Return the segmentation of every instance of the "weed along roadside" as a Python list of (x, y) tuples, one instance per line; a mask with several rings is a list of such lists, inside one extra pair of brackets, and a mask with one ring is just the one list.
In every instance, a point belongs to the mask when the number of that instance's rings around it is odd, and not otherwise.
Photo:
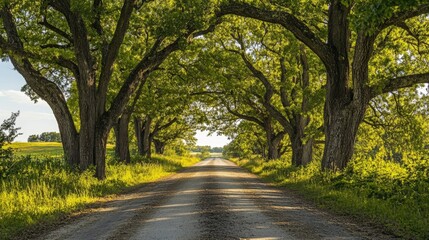
[(412, 166), (403, 166), (389, 161), (377, 160), (354, 161), (343, 172), (335, 174), (322, 173), (319, 169), (320, 162), (315, 161), (305, 167), (294, 167), (285, 159), (273, 160), (268, 162), (258, 159), (229, 159), (267, 181), (294, 191), (306, 199), (325, 209), (337, 214), (350, 216), (363, 224), (378, 226), (388, 233), (407, 239), (429, 239), (429, 182), (422, 176), (415, 175)]
[(134, 158), (131, 164), (127, 165), (115, 162), (114, 158), (109, 158), (107, 170), (107, 178), (101, 182), (94, 177), (94, 168), (79, 174), (70, 170), (60, 157), (28, 156), (17, 156), (10, 160), (0, 162), (1, 177), (0, 192), (0, 239), (9, 239), (18, 236), (24, 232), (44, 225), (48, 225), (73, 212), (81, 210), (90, 204), (100, 201), (106, 196), (123, 192), (139, 185), (157, 180), (198, 162), (199, 158), (191, 157), (168, 156), (154, 155), (151, 159), (139, 158)]

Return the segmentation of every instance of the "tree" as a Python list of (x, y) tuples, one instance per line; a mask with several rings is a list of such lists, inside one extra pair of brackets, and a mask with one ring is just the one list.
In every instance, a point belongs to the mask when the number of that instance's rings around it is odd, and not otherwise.
[(235, 129), (234, 133), (231, 133), (230, 137), (232, 140), (229, 144), (224, 147), (223, 155), (230, 157), (234, 157), (249, 158), (256, 154), (260, 155), (266, 159), (267, 149), (266, 139), (262, 130), (255, 123), (243, 121), (238, 124)]
[(39, 141), (39, 137), (36, 133), (35, 135), (30, 135), (27, 140), (27, 142), (39, 142), (40, 140)]
[(0, 159), (7, 159), (12, 157), (13, 153), (12, 149), (9, 147), (10, 148), (5, 148), (5, 144), (9, 144), (21, 133), (18, 133), (18, 132), (20, 128), (15, 128), (15, 125), (16, 119), (19, 115), (19, 111), (15, 113), (12, 113), (10, 117), (8, 119), (4, 120), (2, 124), (0, 126)]
[(121, 162), (130, 163), (131, 161), (129, 146), (130, 143), (129, 138), (130, 131), (129, 127), (131, 118), (134, 111), (136, 107), (138, 101), (141, 96), (144, 85), (146, 81), (146, 77), (145, 80), (141, 82), (136, 92), (132, 103), (128, 104), (124, 111), (118, 119), (114, 124), (113, 127), (115, 135), (115, 155)]
[(150, 156), (153, 144), (157, 153), (162, 152), (166, 145), (181, 137), (185, 141), (190, 139), (190, 134), (193, 134), (203, 120), (201, 111), (193, 105), (197, 97), (193, 93), (192, 85), (181, 75), (184, 55), (188, 52), (199, 50), (195, 46), (190, 46), (185, 51), (174, 53), (161, 65), (159, 69), (148, 78), (148, 84), (144, 86), (140, 99), (136, 106), (134, 113), (134, 126), (139, 152), (142, 155)]
[[(322, 83), (319, 79), (324, 80), (324, 73), (320, 70), (319, 63), (313, 56), (308, 56), (305, 48), (292, 39), (294, 38), (275, 26), (263, 24), (256, 24), (252, 21), (246, 20), (245, 30), (238, 31), (238, 27), (233, 27), (236, 32), (231, 35), (234, 41), (227, 50), (240, 56), (244, 65), (265, 89), (264, 95), (255, 93), (269, 114), (280, 123), (290, 139), (292, 148), (292, 163), (299, 166), (309, 163), (312, 158), (312, 150), (315, 136), (320, 135), (318, 129), (321, 124), (316, 117), (322, 103), (321, 94), (323, 94)], [(288, 41), (279, 42), (282, 37), (288, 39)], [(308, 131), (312, 127), (314, 131)]]
[[(211, 17), (209, 13), (212, 7), (210, 2), (170, 1), (172, 2), (126, 0), (122, 1), (101, 1), (52, 0), (48, 1), (2, 1), (0, 13), (2, 20), (1, 26), (0, 47), (2, 55), (6, 55), (28, 84), (30, 91), (47, 102), (52, 109), (59, 126), (66, 159), (70, 165), (78, 165), (82, 171), (92, 164), (96, 164), (96, 176), (100, 179), (105, 179), (105, 157), (107, 137), (112, 126), (121, 114), (140, 83), (152, 72), (173, 52), (178, 50), (186, 44), (186, 40), (200, 34), (197, 30), (209, 25)], [(74, 124), (74, 120), (67, 102), (67, 97), (71, 84), (75, 84), (77, 90), (78, 124)], [(107, 102), (109, 92), (111, 101)], [(114, 90), (112, 84), (118, 86)]]
[[(261, 4), (257, 1), (251, 4), (237, 1), (230, 1), (225, 3), (219, 12), (219, 16), (230, 14), (253, 18), (280, 25), (289, 31), (317, 55), (324, 64), (327, 74), (327, 78), (324, 113), (325, 147), (322, 162), (322, 168), (334, 170), (343, 169), (352, 157), (358, 127), (363, 119), (370, 100), (378, 95), (414, 85), (418, 83), (429, 82), (429, 72), (426, 68), (417, 69), (412, 67), (421, 62), (425, 62), (427, 54), (425, 42), (428, 34), (421, 34), (428, 26), (428, 20), (425, 14), (429, 13), (429, 5), (424, 1), (354, 1), (331, 0), (327, 4), (323, 1), (317, 1), (313, 4), (307, 4), (277, 1)], [(370, 63), (377, 63), (377, 58), (382, 54), (389, 54), (394, 61), (388, 62), (393, 68), (388, 68), (388, 73), (381, 78), (378, 73), (374, 76), (370, 75)], [(394, 44), (405, 46), (398, 50), (406, 50), (398, 52), (382, 52)], [(408, 68), (400, 70), (394, 67), (405, 64)], [(373, 77), (381, 81), (375, 81), (369, 77)], [(406, 61), (414, 58), (414, 62)], [(375, 64), (375, 68), (383, 66)], [(320, 11), (321, 8), (327, 12)]]
[[(257, 123), (264, 129), (268, 139), (269, 158), (279, 158), (279, 148), (274, 146), (280, 143), (284, 135), (288, 135), (292, 145), (292, 156), (294, 165), (303, 165), (311, 161), (312, 155), (313, 140), (322, 124), (315, 118), (310, 118), (310, 115), (316, 116), (322, 102), (323, 89), (324, 73), (319, 60), (314, 55), (307, 54), (305, 48), (289, 34), (279, 27), (248, 19), (243, 20), (236, 17), (228, 17), (216, 30), (204, 44), (210, 48), (198, 56), (202, 66), (197, 67), (203, 75), (209, 75), (208, 80), (200, 82), (206, 83), (205, 92), (217, 95), (220, 100), (210, 105), (220, 104), (236, 117)], [(277, 121), (284, 129), (276, 134), (273, 128)], [(287, 41), (279, 41), (283, 38), (287, 38)], [(318, 79), (310, 82), (311, 78)], [(247, 104), (247, 108), (242, 106)]]
[(155, 152), (158, 154), (164, 154), (165, 148), (170, 145), (173, 145), (178, 142), (184, 142), (188, 145), (195, 143), (196, 140), (194, 136), (196, 131), (195, 128), (195, 124), (191, 121), (185, 118), (182, 118), (175, 122), (167, 128), (161, 129), (154, 137), (153, 142), (154, 140)]
[(27, 141), (30, 142), (61, 142), (61, 137), (59, 133), (55, 132), (44, 132), (39, 135), (31, 135), (29, 136)]

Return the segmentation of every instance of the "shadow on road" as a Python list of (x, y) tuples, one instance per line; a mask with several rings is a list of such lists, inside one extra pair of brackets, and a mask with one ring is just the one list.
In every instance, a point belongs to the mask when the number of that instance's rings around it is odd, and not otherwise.
[(74, 222), (63, 227), (51, 233), (44, 238), (55, 239), (360, 239), (361, 232), (351, 231), (346, 224), (333, 220), (330, 216), (310, 208), (304, 207), (300, 201), (287, 195), (285, 191), (277, 189), (262, 182), (254, 175), (250, 174), (228, 161), (221, 159), (208, 159), (179, 173), (158, 182), (146, 185), (134, 193), (122, 195)]

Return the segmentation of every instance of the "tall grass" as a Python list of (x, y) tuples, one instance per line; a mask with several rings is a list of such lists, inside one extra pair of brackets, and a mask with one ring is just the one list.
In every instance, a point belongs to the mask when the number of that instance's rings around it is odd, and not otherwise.
[(376, 224), (392, 234), (408, 239), (429, 239), (429, 161), (421, 160), (407, 164), (401, 164), (381, 159), (364, 159), (354, 160), (342, 173), (328, 173), (320, 171), (320, 161), (315, 161), (306, 167), (292, 167), (290, 161), (283, 159), (267, 162), (259, 159), (245, 160), (232, 159), (239, 165), (243, 166), (267, 180), (297, 191), (306, 198), (310, 199), (320, 206), (341, 214), (351, 215), (359, 218), (363, 221)]
[(156, 180), (182, 168), (194, 164), (200, 160), (193, 158), (155, 156), (151, 159), (133, 158), (133, 164), (127, 165), (117, 163), (112, 159), (108, 159), (107, 172), (107, 180), (99, 181), (94, 177), (94, 168), (79, 174), (72, 171), (63, 163), (62, 158), (56, 158), (28, 156), (19, 156), (14, 159), (0, 162), (0, 239), (8, 239), (25, 229), (42, 221), (50, 221), (57, 218), (61, 215), (80, 209), (87, 204), (95, 202), (101, 197), (123, 191), (125, 188)]

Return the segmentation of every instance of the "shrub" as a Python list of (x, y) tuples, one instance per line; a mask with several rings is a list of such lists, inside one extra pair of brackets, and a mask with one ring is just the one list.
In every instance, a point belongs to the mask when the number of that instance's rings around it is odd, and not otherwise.
[(21, 128), (15, 128), (15, 121), (19, 114), (19, 111), (11, 114), (11, 117), (3, 121), (3, 122), (0, 126), (0, 159), (9, 159), (13, 156), (13, 151), (11, 147), (5, 148), (5, 145), (9, 144), (19, 135), (18, 130)]

